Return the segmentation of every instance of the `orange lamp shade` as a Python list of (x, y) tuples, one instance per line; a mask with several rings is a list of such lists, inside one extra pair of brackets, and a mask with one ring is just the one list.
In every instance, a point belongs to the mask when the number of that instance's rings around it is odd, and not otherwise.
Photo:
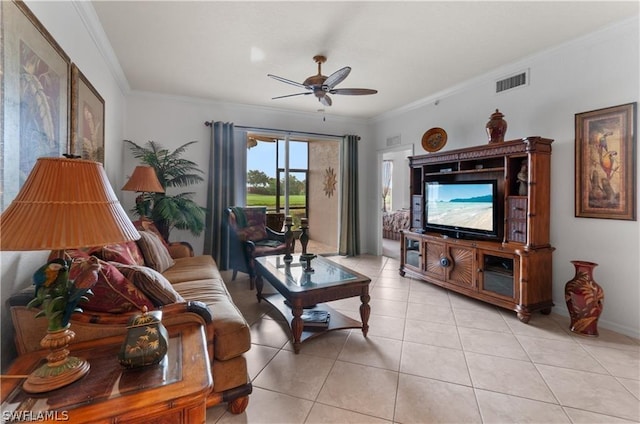
[(60, 250), (122, 242), (139, 239), (139, 234), (119, 202), (110, 184), (102, 164), (88, 160), (47, 157), (39, 158), (18, 195), (0, 217), (0, 251)]
[(157, 177), (157, 175), (154, 168), (150, 166), (137, 166), (128, 181), (122, 188), (123, 191), (148, 192), (164, 193), (165, 191)]

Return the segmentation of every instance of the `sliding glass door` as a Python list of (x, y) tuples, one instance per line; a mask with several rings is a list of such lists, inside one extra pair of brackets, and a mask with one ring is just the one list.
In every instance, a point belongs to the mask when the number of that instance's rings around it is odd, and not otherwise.
[[(285, 136), (275, 137), (262, 134), (249, 134), (247, 148), (247, 189), (246, 206), (266, 206), (269, 212), (293, 216), (293, 230), (299, 230), (301, 217), (306, 217), (309, 221), (309, 234), (313, 243), (314, 253), (328, 254), (337, 252), (339, 227), (339, 190), (340, 142), (336, 140), (315, 140), (289, 139)], [(283, 216), (273, 217), (273, 222), (278, 224)], [(311, 164), (309, 157), (314, 157)]]
[(307, 141), (278, 140), (278, 160), (277, 177), (278, 185), (277, 212), (282, 211), (287, 215), (293, 216), (294, 227), (300, 226), (300, 218), (307, 217), (308, 193), (308, 145)]

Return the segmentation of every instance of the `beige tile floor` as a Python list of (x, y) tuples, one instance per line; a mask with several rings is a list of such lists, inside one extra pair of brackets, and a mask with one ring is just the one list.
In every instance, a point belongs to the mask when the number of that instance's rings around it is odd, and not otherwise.
[[(640, 421), (640, 341), (602, 328), (598, 338), (579, 337), (568, 331), (569, 318), (553, 313), (547, 317), (536, 313), (528, 325), (519, 322), (514, 313), (475, 301), (426, 283), (398, 276), (398, 260), (383, 257), (367, 256), (347, 258), (337, 256), (332, 259), (371, 277), (371, 314), (369, 335), (366, 339), (359, 330), (335, 331), (303, 344), (300, 354), (294, 354), (284, 322), (267, 304), (257, 302), (254, 293), (248, 290), (248, 280), (239, 279), (227, 286), (252, 327), (252, 347), (246, 356), (254, 388), (247, 410), (241, 415), (229, 414), (222, 405), (207, 410), (207, 423), (627, 423)], [(358, 317), (359, 300), (355, 298), (334, 302), (333, 307), (350, 316)], [(224, 272), (225, 281), (230, 281), (230, 275)], [(565, 306), (556, 305), (555, 311)]]

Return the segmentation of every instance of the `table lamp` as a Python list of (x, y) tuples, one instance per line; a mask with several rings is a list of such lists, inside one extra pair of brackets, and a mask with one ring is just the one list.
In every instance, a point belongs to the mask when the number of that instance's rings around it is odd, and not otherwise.
[[(39, 158), (17, 196), (0, 217), (0, 251), (13, 251), (55, 250), (62, 259), (66, 249), (117, 243), (139, 239), (139, 234), (119, 202), (100, 163), (86, 160), (48, 157)], [(63, 327), (53, 332), (51, 328), (51, 317), (47, 315), (50, 321), (49, 328), (40, 345), (51, 350), (46, 363), (29, 375), (23, 386), (24, 391), (35, 393), (45, 392), (65, 386), (79, 379), (89, 371), (89, 365), (86, 360), (69, 356), (68, 345), (76, 335), (69, 328), (70, 324), (63, 322)], [(63, 300), (71, 300), (67, 292)]]
[(132, 191), (142, 193), (136, 197), (136, 209), (140, 217), (146, 217), (148, 214), (148, 206), (145, 204), (144, 193), (164, 193), (165, 191), (161, 184), (153, 167), (149, 166), (137, 166), (128, 181), (122, 188), (123, 191)]

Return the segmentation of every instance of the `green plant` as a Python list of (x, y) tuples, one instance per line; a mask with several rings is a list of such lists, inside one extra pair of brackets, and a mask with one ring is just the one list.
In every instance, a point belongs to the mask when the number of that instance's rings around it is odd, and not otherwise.
[(175, 195), (166, 194), (167, 187), (183, 187), (199, 183), (204, 181), (203, 172), (196, 163), (182, 157), (188, 146), (197, 142), (193, 141), (184, 144), (171, 152), (153, 141), (148, 141), (145, 146), (141, 146), (129, 140), (123, 140), (130, 145), (134, 157), (138, 159), (144, 164), (153, 167), (161, 184), (165, 189), (165, 193), (145, 193), (140, 201), (132, 211), (141, 216), (145, 216), (152, 219), (164, 238), (168, 241), (170, 232), (174, 228), (189, 230), (192, 234), (197, 236), (203, 231), (206, 209), (196, 204), (193, 200), (194, 192), (186, 192)]

